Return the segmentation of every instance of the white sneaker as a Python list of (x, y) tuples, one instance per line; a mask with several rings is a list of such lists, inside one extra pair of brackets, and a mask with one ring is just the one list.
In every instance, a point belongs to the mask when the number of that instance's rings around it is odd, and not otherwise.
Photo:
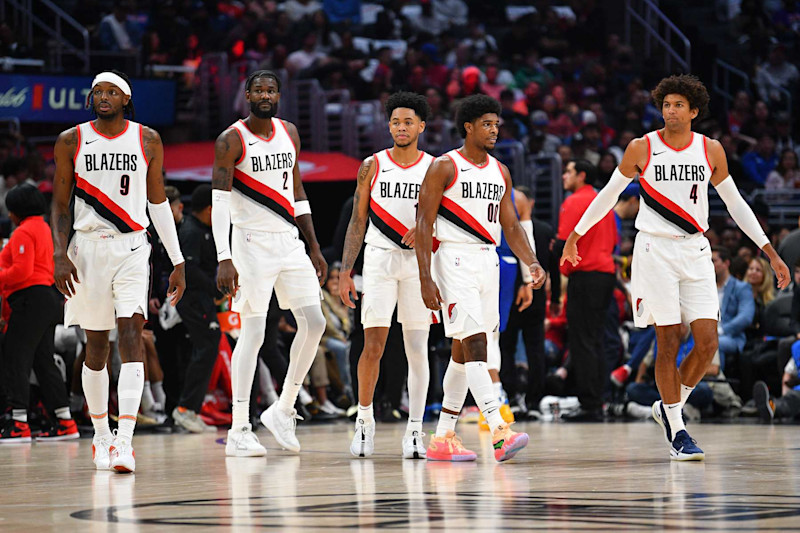
[(110, 461), (109, 449), (111, 446), (113, 437), (105, 438), (94, 436), (92, 443), (92, 458), (97, 470), (111, 470)]
[(332, 403), (328, 398), (324, 403), (320, 405), (320, 410), (328, 414), (339, 416), (345, 416), (346, 411), (338, 407)]
[(415, 430), (404, 436), (402, 442), (403, 458), (408, 459), (426, 459), (426, 447), (424, 443), (424, 433)]
[(110, 463), (110, 468), (119, 473), (133, 473), (135, 470), (135, 454), (131, 442), (116, 436), (109, 449)]
[(363, 419), (357, 419), (355, 429), (355, 433), (350, 448), (351, 454), (356, 457), (368, 457), (374, 454), (374, 442), (375, 424), (374, 420), (368, 422)]
[(202, 433), (207, 431), (207, 426), (194, 411), (187, 409), (181, 412), (177, 406), (173, 411), (172, 414), (173, 419), (177, 425), (193, 433)]
[(295, 435), (296, 425), (296, 420), (302, 420), (302, 417), (298, 416), (296, 410), (293, 409), (289, 415), (283, 414), (277, 403), (272, 405), (260, 415), (260, 419), (262, 423), (273, 435), (282, 448), (295, 452), (299, 452), (301, 448), (300, 444)]
[(267, 455), (266, 449), (260, 443), (257, 437), (252, 431), (249, 424), (237, 429), (232, 429), (228, 431), (226, 446), (226, 455), (233, 457), (259, 457)]

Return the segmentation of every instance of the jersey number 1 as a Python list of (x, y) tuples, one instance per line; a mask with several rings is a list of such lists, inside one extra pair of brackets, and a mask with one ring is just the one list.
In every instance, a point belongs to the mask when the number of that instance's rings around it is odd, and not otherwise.
[(697, 184), (694, 184), (691, 189), (689, 197), (692, 201), (693, 199), (694, 204), (697, 204)]

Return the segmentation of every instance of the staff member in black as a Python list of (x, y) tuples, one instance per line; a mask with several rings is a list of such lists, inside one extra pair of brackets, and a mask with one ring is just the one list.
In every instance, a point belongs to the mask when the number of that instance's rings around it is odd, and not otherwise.
[(180, 399), (172, 414), (175, 423), (192, 432), (216, 431), (213, 427), (207, 425), (198, 417), (217, 357), (221, 333), (217, 319), (215, 299), (222, 296), (217, 289), (215, 278), (217, 267), (217, 253), (211, 229), (211, 186), (201, 185), (194, 190), (191, 199), (191, 213), (180, 227), (179, 240), (186, 262), (187, 290), (176, 308), (188, 332), (192, 346), (192, 354), (187, 366)]

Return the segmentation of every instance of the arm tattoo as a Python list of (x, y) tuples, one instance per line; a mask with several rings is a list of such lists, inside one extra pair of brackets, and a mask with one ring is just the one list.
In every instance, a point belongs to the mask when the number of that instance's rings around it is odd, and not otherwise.
[(342, 265), (342, 270), (348, 272), (352, 269), (361, 249), (366, 230), (366, 219), (362, 217), (359, 211), (359, 205), (361, 201), (361, 187), (368, 182), (369, 177), (373, 161), (371, 157), (364, 160), (359, 169), (358, 174), (358, 184), (354, 195), (353, 208), (350, 221), (348, 225), (344, 246)]
[(218, 165), (213, 169), (212, 178), (212, 188), (226, 190), (231, 190), (233, 178), (233, 168), (222, 164), (228, 156), (231, 148), (227, 135), (223, 135), (215, 142), (215, 162)]
[(143, 136), (145, 156), (147, 157), (148, 161), (152, 160), (154, 154), (154, 150), (161, 144), (161, 139), (158, 133), (154, 130), (150, 128), (145, 127), (143, 130)]

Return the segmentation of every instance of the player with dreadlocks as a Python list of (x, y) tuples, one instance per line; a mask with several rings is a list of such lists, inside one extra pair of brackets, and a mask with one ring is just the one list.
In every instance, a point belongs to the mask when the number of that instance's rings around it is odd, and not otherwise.
[[(313, 362), (326, 325), (320, 302), (320, 285), (327, 277), (327, 265), (316, 238), (309, 203), (301, 180), (299, 164), (300, 138), (295, 125), (275, 117), (280, 99), (281, 81), (275, 73), (260, 69), (249, 76), (245, 86), (245, 96), (250, 106), (250, 114), (221, 133), (216, 141), (212, 180), (212, 229), (219, 262), (217, 285), (221, 292), (233, 296), (232, 308), (241, 315), (241, 333), (232, 356), (233, 419), (226, 446), (227, 456), (265, 456), (266, 450), (252, 431), (249, 413), (249, 400), (259, 350), (264, 341), (266, 318), (273, 289), (282, 308), (291, 310), (297, 322), (297, 332), (291, 346), (289, 367), (279, 400), (261, 415), (261, 420), (283, 448), (298, 453), (300, 445), (295, 435), (297, 414), (294, 405), (303, 381)], [(308, 254), (298, 232), (302, 232), (310, 250)]]
[[(165, 194), (162, 174), (163, 148), (159, 133), (124, 117), (134, 118), (131, 82), (123, 72), (107, 71), (99, 74), (93, 80), (87, 102), (96, 118), (62, 132), (55, 143), (56, 168), (51, 221), (54, 242), (55, 284), (66, 297), (65, 326), (78, 325), (86, 331), (86, 358), (82, 372), (82, 383), (95, 431), (93, 442), (93, 461), (98, 469), (112, 469), (122, 473), (135, 471), (135, 459), (131, 443), (145, 378), (142, 356), (142, 331), (148, 308), (150, 246), (145, 232), (151, 219), (174, 266), (169, 282), (168, 295), (173, 306), (179, 301), (185, 288), (184, 263), (172, 214)], [(118, 381), (119, 428), (113, 436), (108, 422), (108, 397), (109, 379), (106, 365), (109, 353), (109, 331), (116, 327), (119, 333), (118, 340), (122, 363)], [(69, 205), (74, 190), (74, 220)]]

